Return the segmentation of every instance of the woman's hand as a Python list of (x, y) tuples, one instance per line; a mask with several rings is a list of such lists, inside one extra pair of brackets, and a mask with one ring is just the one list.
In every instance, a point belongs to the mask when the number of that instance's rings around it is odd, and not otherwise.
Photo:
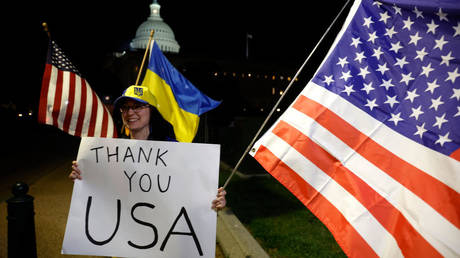
[(218, 190), (217, 198), (212, 201), (212, 209), (215, 209), (213, 210), (218, 211), (222, 209), (226, 206), (226, 197), (225, 199), (226, 191), (223, 189), (225, 188), (220, 187)]
[(72, 170), (70, 174), (69, 173), (69, 177), (73, 182), (76, 178), (77, 179), (81, 180), (82, 179), (81, 175), (81, 171), (79, 170), (78, 165), (76, 161), (72, 161)]

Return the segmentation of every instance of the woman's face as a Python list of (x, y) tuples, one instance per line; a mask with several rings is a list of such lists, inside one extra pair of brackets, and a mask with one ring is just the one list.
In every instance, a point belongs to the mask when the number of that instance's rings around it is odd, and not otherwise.
[(149, 105), (129, 99), (121, 105), (120, 109), (122, 117), (123, 123), (128, 129), (134, 132), (144, 130), (149, 130), (150, 114), (150, 110)]

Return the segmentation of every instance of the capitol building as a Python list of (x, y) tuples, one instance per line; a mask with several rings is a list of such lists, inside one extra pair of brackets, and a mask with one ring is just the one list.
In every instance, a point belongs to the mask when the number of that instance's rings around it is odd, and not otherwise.
[(137, 30), (135, 38), (130, 42), (130, 47), (134, 49), (146, 49), (149, 39), (151, 30), (154, 30), (154, 38), (157, 43), (162, 51), (164, 52), (179, 53), (180, 47), (178, 43), (175, 39), (174, 33), (170, 26), (164, 22), (160, 15), (160, 6), (156, 0), (154, 0), (150, 7), (150, 15), (147, 20), (140, 25)]

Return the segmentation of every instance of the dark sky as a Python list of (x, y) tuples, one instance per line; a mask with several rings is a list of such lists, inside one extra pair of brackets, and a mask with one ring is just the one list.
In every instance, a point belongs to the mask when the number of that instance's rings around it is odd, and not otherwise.
[[(228, 1), (214, 1), (206, 0), (194, 1), (172, 0), (159, 0), (162, 18), (172, 28), (181, 47), (180, 55), (190, 55), (217, 58), (226, 58), (243, 59), (245, 54), (245, 41), (246, 33), (252, 34), (253, 38), (250, 43), (250, 54), (252, 59), (257, 61), (275, 63), (281, 66), (290, 63), (301, 65), (309, 53), (345, 2), (337, 0), (324, 1), (244, 1), (240, 0)], [(119, 1), (99, 1), (95, 0), (65, 1), (42, 0), (25, 3), (17, 1), (12, 8), (5, 8), (12, 12), (13, 16), (4, 22), (4, 40), (9, 68), (6, 84), (11, 86), (6, 87), (0, 101), (5, 104), (5, 99), (26, 99), (30, 103), (40, 91), (47, 46), (47, 37), (41, 26), (42, 22), (47, 21), (52, 36), (82, 73), (98, 73), (101, 69), (103, 57), (127, 44), (135, 35), (136, 29), (149, 16), (151, 0)]]

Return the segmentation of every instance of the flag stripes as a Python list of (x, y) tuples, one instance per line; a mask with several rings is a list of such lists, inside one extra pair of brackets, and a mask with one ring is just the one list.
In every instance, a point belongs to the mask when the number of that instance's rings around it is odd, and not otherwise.
[[(309, 116), (326, 129), (334, 133), (334, 135), (374, 165), (424, 200), (450, 221), (457, 227), (460, 228), (460, 223), (456, 208), (460, 206), (460, 195), (451, 188), (408, 163), (376, 143), (366, 135), (362, 134), (355, 128), (351, 126), (345, 121), (321, 105), (301, 95), (292, 107)], [(442, 200), (450, 200), (453, 205), (446, 205)], [(439, 194), (435, 195), (425, 189), (430, 188)], [(391, 162), (383, 162), (386, 160), (391, 160)], [(334, 128), (340, 128), (340, 130), (334, 130)], [(400, 171), (404, 171), (404, 173), (397, 173)]]
[(50, 64), (46, 64), (44, 75), (43, 77), (38, 119), (40, 123), (52, 125), (72, 135), (79, 136), (116, 137), (116, 129), (110, 114), (107, 109), (87, 83), (86, 81), (74, 73), (61, 70)]
[(52, 67), (51, 65), (46, 64), (44, 73), (42, 81), (42, 85), (41, 89), (39, 105), (38, 116), (38, 122), (44, 124), (48, 123), (47, 122), (46, 118), (47, 114), (47, 106), (48, 92), (51, 85), (50, 84), (51, 71)]
[[(351, 256), (352, 249), (343, 241), (357, 241), (344, 236), (344, 232), (336, 232), (337, 222), (330, 221), (328, 212), (322, 217), (314, 212), (310, 204), (312, 199), (322, 195), (334, 205), (339, 211), (378, 256), (427, 256), (431, 257), (444, 256), (455, 256), (460, 254), (459, 206), (458, 180), (450, 180), (449, 185), (443, 183), (439, 178), (446, 181), (448, 177), (439, 172), (439, 162), (450, 171), (460, 171), (458, 161), (422, 146), (406, 145), (405, 141), (398, 141), (401, 134), (391, 134), (389, 129), (378, 120), (371, 123), (363, 122), (362, 115), (369, 119), (374, 119), (351, 104), (322, 87), (310, 82), (303, 92), (267, 134), (262, 137), (255, 146), (256, 152), (252, 154), (268, 171), (292, 192), (329, 228), (346, 253)], [(309, 185), (313, 186), (317, 193), (303, 196), (301, 188), (305, 186), (286, 178), (281, 167), (287, 166), (290, 174), (297, 173)], [(344, 193), (336, 196), (337, 200), (327, 197), (325, 191), (332, 186), (342, 188)], [(359, 223), (362, 219), (369, 231), (359, 231)], [(396, 156), (395, 152), (407, 153)], [(422, 170), (430, 167), (432, 170)], [(424, 160), (419, 157), (430, 158)], [(433, 152), (428, 154), (422, 152)]]
[[(405, 256), (414, 256), (419, 257), (424, 254), (430, 257), (437, 257), (441, 255), (416, 231), (399, 211), (390, 203), (369, 186), (361, 179), (350, 171), (337, 160), (318, 145), (305, 136), (299, 131), (285, 122), (281, 121), (273, 131), (273, 133), (297, 150), (300, 154), (308, 159), (326, 174), (337, 182), (348, 192), (356, 198), (395, 239), (399, 246), (405, 247), (401, 250)], [(295, 144), (299, 142), (302, 144)], [(415, 245), (410, 244), (415, 243)]]
[[(435, 210), (426, 203), (427, 201), (415, 195), (409, 189), (399, 192), (400, 196), (393, 197), (389, 195), (390, 200), (398, 201), (394, 203), (408, 219), (420, 224), (422, 230), (430, 233), (425, 236), (429, 238), (432, 236), (445, 242), (454, 250), (460, 254), (460, 246), (456, 243), (456, 239), (460, 239), (460, 232), (457, 225), (460, 212), (458, 203), (452, 202), (458, 199), (458, 191), (452, 191), (450, 188), (438, 189), (427, 186), (423, 191), (430, 192), (432, 196), (427, 198), (437, 198), (437, 203), (434, 203), (434, 207), (446, 206), (452, 215), (451, 222), (447, 221), (445, 217), (442, 217), (438, 214), (443, 210)], [(317, 138), (318, 141), (322, 141), (322, 146), (332, 153), (355, 173), (359, 174), (363, 178), (376, 190), (382, 190), (382, 196), (385, 196), (392, 192), (400, 186), (400, 184), (377, 167), (359, 155), (355, 155), (351, 158), (347, 157), (351, 154), (356, 152), (335, 137), (327, 136), (322, 138)], [(449, 163), (446, 167), (447, 171), (460, 171), (460, 167), (458, 162), (444, 155), (436, 156), (437, 152), (419, 145), (411, 146), (402, 140), (404, 137), (398, 138), (399, 134), (391, 135), (392, 130), (384, 131), (386, 127), (382, 125), (378, 130), (373, 130), (366, 136), (374, 140), (379, 139), (379, 136), (386, 136), (381, 138), (379, 144), (393, 153), (397, 151), (405, 153), (419, 154), (424, 150), (432, 152), (432, 156), (428, 155), (425, 156), (421, 155), (417, 161), (417, 166), (428, 162), (432, 167), (433, 171), (423, 171), (427, 173), (436, 171), (445, 165), (440, 163)], [(336, 112), (340, 109), (342, 114), (340, 116), (348, 122), (363, 119), (360, 115), (360, 110), (351, 105), (345, 106), (338, 104), (344, 100), (336, 97), (334, 102), (329, 102), (327, 108)], [(303, 94), (309, 97), (320, 99), (316, 93), (321, 92), (327, 100), (334, 96), (330, 92), (311, 82)], [(458, 185), (458, 182), (453, 175), (450, 181), (453, 186)], [(396, 167), (395, 169), (403, 175), (407, 172), (403, 169)], [(335, 145), (339, 145), (345, 150), (337, 151)], [(388, 156), (387, 161), (393, 162), (395, 157)], [(337, 127), (331, 132), (335, 133), (341, 129)], [(360, 129), (359, 123), (355, 123), (355, 128)], [(413, 182), (411, 187), (416, 187), (417, 181)], [(449, 191), (450, 195), (446, 195), (445, 191)], [(438, 197), (444, 195), (446, 199)], [(310, 92), (317, 92), (311, 95)], [(380, 155), (379, 152), (374, 155)], [(340, 152), (347, 153), (346, 155)]]
[(52, 121), (53, 121), (52, 125), (61, 129), (62, 128), (59, 124), (59, 111), (61, 107), (61, 100), (63, 96), (62, 93), (62, 85), (63, 75), (62, 71), (61, 71), (57, 69), (53, 69), (54, 72), (55, 70), (56, 78), (54, 84), (55, 86), (54, 91), (55, 89), (54, 95), (50, 95), (54, 97), (52, 113)]
[[(268, 149), (264, 146), (260, 146), (259, 150), (254, 156), (264, 167), (268, 171), (287, 188), (312, 211), (313, 214), (319, 218), (324, 218), (323, 221), (334, 236), (340, 235), (342, 237), (336, 239), (341, 246), (352, 246), (352, 248), (344, 253), (349, 254), (358, 251), (364, 257), (378, 257), (374, 251), (336, 207), (326, 198), (322, 195), (299, 174), (291, 168)], [(324, 222), (327, 219), (327, 223)]]
[(79, 86), (78, 89), (80, 89), (80, 101), (78, 115), (76, 122), (75, 136), (81, 136), (82, 134), (82, 130), (84, 121), (85, 114), (87, 114), (88, 113), (86, 109), (87, 99), (87, 88), (85, 80), (81, 80), (81, 78), (79, 78), (81, 85), (81, 89)]
[(75, 92), (75, 82), (76, 78), (75, 74), (71, 73), (70, 75), (69, 86), (69, 92), (67, 109), (66, 109), (64, 121), (63, 126), (63, 131), (69, 131), (70, 124), (74, 106)]
[[(314, 164), (305, 159), (300, 153), (291, 149), (288, 153), (282, 153), (289, 145), (274, 135), (272, 134), (269, 151), (273, 153), (273, 163), (278, 164), (286, 164), (275, 166), (275, 178), (281, 182), (286, 179), (284, 185), (302, 201), (294, 191), (298, 184), (284, 177), (276, 178), (276, 173), (283, 174), (289, 172), (292, 174), (296, 173), (303, 180), (308, 183), (307, 189), (311, 187), (304, 199), (307, 199), (306, 205), (329, 229), (336, 238), (339, 244), (352, 240), (349, 244), (364, 249), (372, 249), (365, 255), (360, 254), (364, 257), (374, 252), (370, 257), (383, 256), (383, 249), (378, 246), (382, 243), (393, 246), (391, 255), (394, 257), (403, 257), (397, 248), (396, 243), (380, 224), (367, 212), (364, 207), (349, 194), (346, 190), (330, 177), (317, 168)], [(351, 249), (346, 246), (342, 246), (346, 254), (350, 256)], [(264, 166), (270, 173), (274, 172)], [(258, 159), (259, 151), (254, 158)]]
[(88, 136), (92, 137), (93, 136), (94, 136), (96, 128), (96, 121), (98, 113), (97, 98), (94, 92), (91, 91), (90, 94), (91, 94), (92, 104), (90, 120), (89, 121)]

